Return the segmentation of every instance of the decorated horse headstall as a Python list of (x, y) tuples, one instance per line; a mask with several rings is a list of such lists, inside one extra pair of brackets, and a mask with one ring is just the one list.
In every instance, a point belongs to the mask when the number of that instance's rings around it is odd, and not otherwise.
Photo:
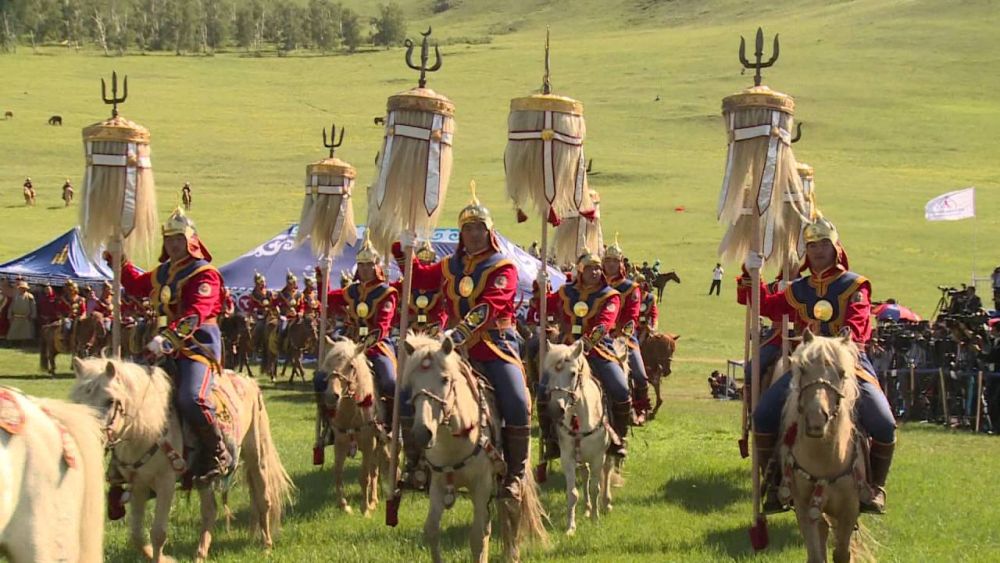
[[(553, 393), (561, 393), (567, 395), (568, 401), (564, 408), (560, 424), (569, 434), (573, 438), (574, 458), (577, 463), (582, 463), (581, 445), (582, 439), (588, 437), (605, 428), (609, 421), (603, 400), (601, 403), (601, 421), (591, 429), (585, 432), (581, 432), (580, 419), (575, 413), (571, 417), (568, 425), (565, 420), (565, 413), (571, 411), (580, 400), (582, 389), (582, 380), (581, 371), (585, 360), (582, 355), (574, 361), (575, 366), (570, 387), (553, 386), (549, 388), (550, 400)], [(564, 364), (564, 360), (559, 360), (554, 368), (558, 371), (562, 371)]]
[[(505, 474), (507, 469), (506, 463), (491, 439), (488, 430), (490, 424), (487, 414), (486, 400), (483, 393), (476, 393), (477, 398), (479, 424), (482, 430), (474, 448), (470, 453), (454, 464), (439, 466), (425, 459), (432, 472), (445, 474), (445, 491), (443, 502), (446, 509), (450, 509), (456, 501), (454, 474), (484, 451), (492, 463), (497, 474)], [(470, 434), (475, 426), (455, 429), (453, 422), (458, 417), (454, 417), (456, 394), (454, 377), (445, 376), (448, 384), (443, 397), (425, 389), (417, 390), (410, 400), (411, 405), (423, 397), (438, 404), (441, 410), (437, 420), (439, 426), (448, 426), (452, 431), (452, 435), (457, 437)], [(480, 386), (489, 384), (480, 378)], [(429, 361), (429, 358), (424, 358), (423, 362)]]

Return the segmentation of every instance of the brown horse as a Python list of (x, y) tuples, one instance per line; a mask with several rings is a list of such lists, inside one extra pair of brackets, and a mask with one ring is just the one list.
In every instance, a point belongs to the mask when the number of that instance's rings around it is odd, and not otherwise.
[(249, 361), (252, 351), (250, 347), (252, 324), (252, 319), (239, 312), (220, 319), (220, 329), (223, 340), (223, 368), (240, 371), (244, 365), (249, 369)]
[(648, 416), (649, 420), (653, 420), (663, 402), (661, 394), (661, 386), (662, 378), (668, 376), (672, 373), (671, 366), (672, 356), (676, 350), (676, 343), (681, 336), (655, 332), (643, 339), (640, 345), (640, 351), (644, 363), (649, 384), (653, 387), (656, 397), (654, 407)]
[(185, 209), (190, 211), (192, 203), (192, 195), (190, 190), (182, 190), (182, 203)]
[(55, 359), (58, 354), (69, 354), (74, 357), (85, 357), (95, 351), (99, 351), (104, 346), (107, 335), (103, 325), (103, 316), (98, 313), (93, 313), (73, 322), (68, 333), (63, 330), (63, 324), (61, 320), (44, 325), (41, 331), (42, 349), (41, 365), (42, 369), (54, 377), (56, 369)]
[(13, 119), (14, 115), (12, 111), (8, 110), (9, 111), (5, 111), (4, 118), (5, 120), (12, 119)]
[(314, 351), (318, 343), (318, 333), (316, 325), (312, 317), (301, 317), (294, 321), (290, 321), (284, 340), (285, 361), (280, 374), (283, 378), (287, 369), (291, 364), (292, 372), (289, 383), (293, 382), (297, 372), (304, 383), (306, 381), (305, 372), (302, 361), (306, 351)]
[(657, 291), (657, 303), (661, 303), (665, 287), (668, 282), (673, 281), (680, 284), (681, 280), (674, 270), (669, 272), (659, 273), (653, 278), (650, 283)]
[(54, 115), (49, 118), (48, 123), (48, 124), (53, 126), (56, 125), (62, 126), (63, 125), (62, 118), (60, 115)]
[(261, 357), (261, 369), (269, 378), (273, 384), (277, 375), (277, 366), (279, 359), (281, 350), (280, 319), (277, 315), (268, 315), (263, 328), (263, 353)]
[(122, 325), (122, 352), (123, 356), (136, 358), (142, 355), (146, 345), (156, 336), (157, 320), (155, 316), (148, 315), (133, 322)]
[(62, 192), (62, 198), (65, 203), (66, 208), (71, 205), (74, 197), (74, 191), (72, 187), (73, 186), (65, 185), (64, 184)]

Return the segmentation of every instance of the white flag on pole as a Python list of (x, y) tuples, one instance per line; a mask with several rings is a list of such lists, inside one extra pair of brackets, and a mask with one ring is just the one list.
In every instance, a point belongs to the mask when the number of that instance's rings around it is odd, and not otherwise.
[(925, 218), (930, 221), (943, 221), (958, 220), (975, 217), (975, 187), (970, 187), (965, 189), (949, 192), (936, 197), (929, 201), (925, 207)]

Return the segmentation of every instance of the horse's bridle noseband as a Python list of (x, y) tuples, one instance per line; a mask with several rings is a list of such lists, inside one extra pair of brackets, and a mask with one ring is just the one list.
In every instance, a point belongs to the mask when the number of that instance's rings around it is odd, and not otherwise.
[(833, 392), (836, 397), (830, 416), (831, 419), (838, 417), (840, 409), (840, 403), (844, 396), (843, 392), (830, 380), (825, 378), (819, 378), (804, 385), (799, 388), (798, 405), (797, 405), (799, 414), (803, 412), (802, 400), (804, 391), (812, 387), (821, 386), (826, 388)]

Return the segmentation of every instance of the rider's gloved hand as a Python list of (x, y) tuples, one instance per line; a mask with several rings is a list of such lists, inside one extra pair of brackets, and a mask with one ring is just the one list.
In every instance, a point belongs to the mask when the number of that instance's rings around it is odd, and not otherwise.
[(174, 348), (170, 341), (162, 335), (157, 335), (147, 344), (146, 349), (153, 355), (158, 358), (165, 355), (172, 353)]

